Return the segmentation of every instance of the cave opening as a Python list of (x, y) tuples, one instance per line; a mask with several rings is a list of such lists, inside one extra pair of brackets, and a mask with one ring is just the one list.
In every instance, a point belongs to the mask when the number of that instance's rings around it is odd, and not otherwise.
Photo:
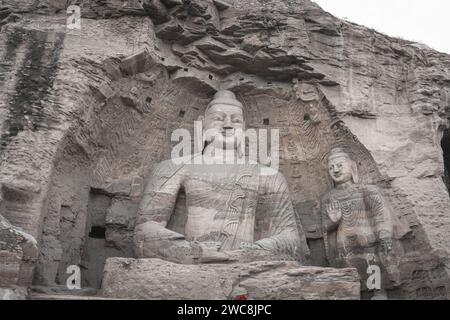
[(106, 228), (101, 226), (92, 226), (89, 234), (89, 238), (100, 239), (106, 239)]
[(450, 129), (445, 129), (443, 137), (441, 141), (441, 146), (443, 151), (444, 163), (444, 174), (443, 179), (446, 186), (450, 194)]

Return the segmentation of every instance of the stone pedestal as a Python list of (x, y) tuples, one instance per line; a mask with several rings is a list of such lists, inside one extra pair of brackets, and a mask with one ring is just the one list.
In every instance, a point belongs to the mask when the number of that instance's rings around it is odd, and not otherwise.
[(345, 300), (360, 299), (360, 284), (356, 269), (337, 269), (313, 267), (303, 267), (295, 262), (255, 262), (243, 264), (224, 264), (182, 265), (155, 259), (143, 259), (111, 258), (106, 261), (101, 292), (103, 297), (112, 298), (141, 299), (154, 300), (158, 299), (175, 300), (229, 300), (245, 294), (251, 300)]

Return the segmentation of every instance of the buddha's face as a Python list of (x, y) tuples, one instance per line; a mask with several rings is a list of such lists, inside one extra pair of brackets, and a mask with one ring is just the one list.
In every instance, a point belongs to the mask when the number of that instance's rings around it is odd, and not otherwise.
[(295, 94), (296, 98), (301, 100), (305, 102), (318, 101), (319, 99), (316, 88), (313, 85), (304, 83), (300, 83), (295, 85)]
[(330, 159), (328, 163), (329, 173), (333, 180), (336, 184), (343, 184), (352, 180), (352, 165), (351, 161), (347, 158), (343, 157), (336, 157), (338, 158), (334, 158)]
[(244, 121), (242, 109), (235, 106), (223, 104), (217, 104), (208, 109), (205, 115), (204, 126), (207, 141), (210, 141), (216, 148), (233, 149), (237, 149), (240, 145), (242, 140), (244, 127)]

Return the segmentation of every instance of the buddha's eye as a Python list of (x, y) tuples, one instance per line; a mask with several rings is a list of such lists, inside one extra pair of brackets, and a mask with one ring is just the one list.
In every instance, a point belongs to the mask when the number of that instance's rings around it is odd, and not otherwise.
[(242, 123), (242, 120), (238, 118), (236, 118), (232, 120), (234, 124), (235, 123)]

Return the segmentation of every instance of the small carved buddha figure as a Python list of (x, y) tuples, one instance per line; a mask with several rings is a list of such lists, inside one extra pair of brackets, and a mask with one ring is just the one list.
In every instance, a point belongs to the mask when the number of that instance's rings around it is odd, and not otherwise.
[[(259, 164), (246, 161), (236, 161), (243, 157), (242, 148), (242, 133), (245, 128), (243, 113), (243, 106), (231, 91), (219, 91), (207, 108), (203, 119), (203, 127), (204, 147), (201, 153), (193, 155), (192, 160), (184, 162), (167, 160), (157, 165), (146, 187), (139, 211), (134, 236), (136, 255), (140, 258), (158, 258), (174, 262), (191, 264), (196, 263), (235, 261), (244, 262), (260, 260), (275, 260), (286, 259), (302, 261), (308, 252), (306, 240), (301, 228), (297, 223), (286, 180), (281, 173)], [(185, 208), (176, 214), (177, 202), (184, 193)]]
[(304, 155), (302, 160), (307, 161), (316, 159), (319, 155), (322, 149), (323, 140), (321, 137), (323, 133), (323, 127), (320, 125), (323, 121), (321, 114), (319, 105), (320, 103), (320, 97), (317, 88), (312, 84), (305, 83), (294, 81), (294, 88), (295, 96), (301, 107), (305, 109), (304, 118), (300, 122), (299, 132), (301, 132), (300, 147), (303, 151)]
[(363, 291), (367, 289), (368, 270), (371, 265), (377, 265), (381, 271), (380, 279), (381, 288), (368, 288), (372, 289), (383, 290), (399, 282), (398, 264), (402, 249), (398, 240), (411, 230), (393, 215), (379, 188), (373, 185), (367, 185), (359, 184), (357, 165), (342, 148), (333, 148), (330, 153), (328, 159), (328, 169), (335, 187), (323, 196), (321, 202), (322, 220), (327, 257), (332, 267), (352, 267), (357, 268), (361, 279)]

